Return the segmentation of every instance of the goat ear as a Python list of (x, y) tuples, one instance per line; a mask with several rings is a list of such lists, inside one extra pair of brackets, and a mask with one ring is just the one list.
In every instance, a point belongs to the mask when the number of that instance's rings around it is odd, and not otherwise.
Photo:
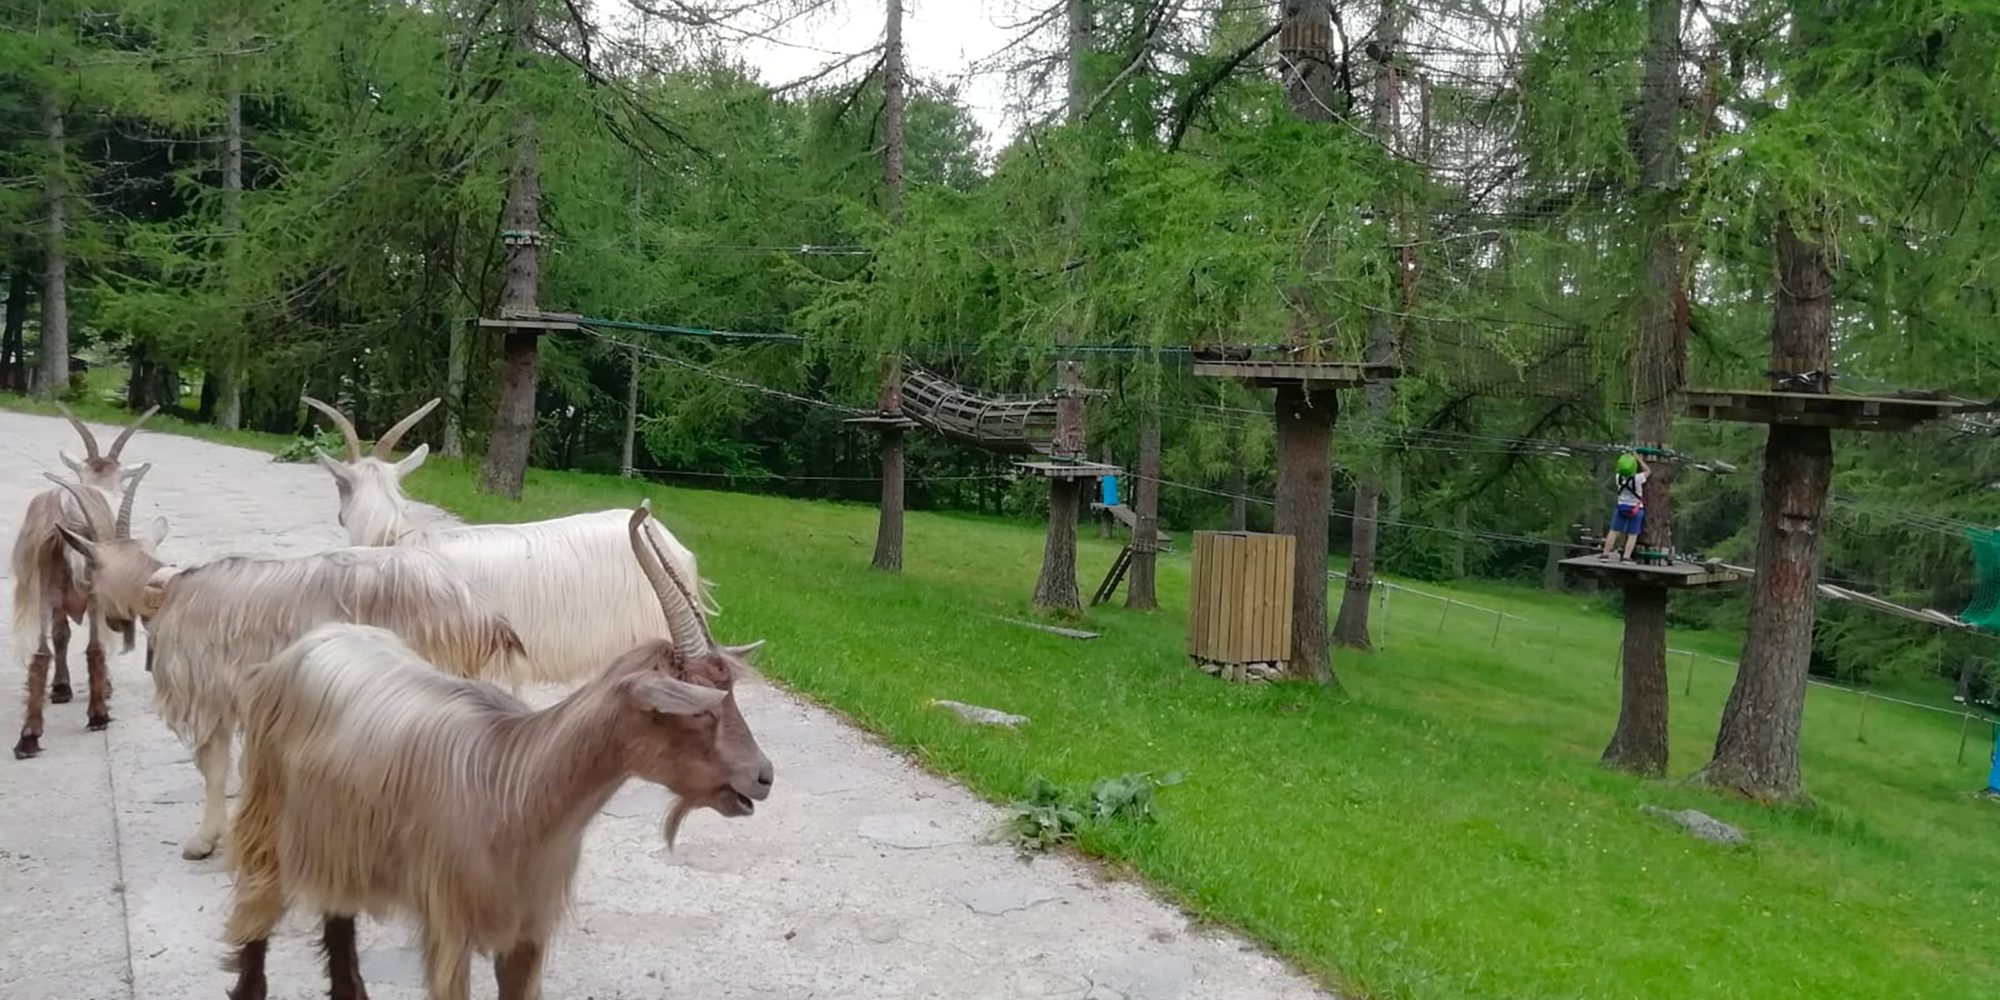
[(765, 640), (759, 640), (748, 644), (735, 646), (723, 646), (722, 651), (734, 658), (744, 659), (765, 644)]
[(59, 456), (62, 462), (70, 469), (79, 476), (83, 475), (84, 471), (82, 464), (65, 451), (59, 451)]
[(77, 552), (87, 558), (94, 558), (95, 543), (86, 536), (76, 531), (65, 524), (58, 524), (57, 529), (64, 542)]
[(396, 475), (399, 480), (413, 472), (423, 464), (428, 454), (428, 443), (420, 444), (401, 460), (395, 463), (394, 467)]
[(721, 704), (728, 693), (717, 689), (693, 684), (673, 678), (655, 675), (640, 678), (633, 682), (630, 689), (634, 698), (646, 709), (662, 714), (680, 716), (695, 715), (712, 709)]
[(163, 517), (156, 517), (147, 524), (140, 540), (148, 551), (154, 550), (164, 541), (170, 529), (167, 520)]
[(313, 451), (316, 462), (339, 481), (346, 482), (349, 478), (351, 470), (348, 466), (316, 447)]

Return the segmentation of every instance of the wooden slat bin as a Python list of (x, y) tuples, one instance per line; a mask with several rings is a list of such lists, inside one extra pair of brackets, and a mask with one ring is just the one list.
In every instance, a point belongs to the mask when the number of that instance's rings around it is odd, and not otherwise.
[(1293, 650), (1291, 629), (1295, 540), (1289, 535), (1236, 532), (1196, 532), (1194, 545), (1190, 605), (1190, 655), (1203, 670), (1236, 681), (1262, 680), (1285, 673)]

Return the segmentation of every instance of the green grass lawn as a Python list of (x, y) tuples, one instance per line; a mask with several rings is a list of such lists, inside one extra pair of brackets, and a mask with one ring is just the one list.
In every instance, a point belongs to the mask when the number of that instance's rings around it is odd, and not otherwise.
[[(521, 520), (652, 499), (657, 513), (700, 557), (724, 611), (715, 628), (724, 641), (770, 640), (759, 662), (778, 681), (837, 710), (999, 802), (1023, 796), (1037, 775), (1074, 788), (1130, 771), (1185, 771), (1186, 780), (1157, 794), (1158, 823), (1086, 830), (1080, 848), (1136, 872), (1199, 915), (1246, 930), (1336, 988), (1363, 997), (1990, 997), (2000, 985), (1988, 935), (2000, 934), (2000, 852), (1992, 844), (2000, 808), (1967, 795), (1983, 785), (1990, 735), (1976, 724), (1962, 765), (1956, 719), (1879, 702), (1868, 709), (1865, 743), (1856, 739), (1860, 699), (1816, 688), (1809, 699), (1803, 761), (1816, 809), (1771, 809), (1673, 784), (1607, 774), (1595, 762), (1616, 715), (1618, 622), (1592, 600), (1494, 584), (1421, 588), (1511, 614), (1494, 637), (1494, 616), (1397, 591), (1387, 602), (1386, 649), (1337, 657), (1343, 695), (1301, 685), (1229, 686), (1193, 670), (1184, 658), (1187, 556), (1163, 560), (1158, 614), (1098, 607), (1084, 617), (1103, 638), (1081, 643), (994, 620), (1026, 614), (1043, 540), (1037, 526), (923, 512), (909, 516), (905, 573), (894, 577), (871, 572), (873, 508), (641, 485), (608, 477), (532, 471), (522, 504), (477, 496), (471, 467), (434, 458), (410, 483), (413, 494), (477, 521)], [(1687, 775), (1705, 761), (1732, 668), (1699, 660), (1687, 695), (1686, 660), (1673, 661), (1673, 774)], [(1749, 830), (1751, 847), (1713, 847), (1638, 811), (1641, 803), (1698, 808)], [(1031, 716), (1017, 732), (968, 725), (926, 703), (953, 698)], [(1087, 593), (1116, 553), (1112, 544), (1085, 539), (1078, 569)], [(1732, 637), (1675, 634), (1673, 647), (1729, 656)]]

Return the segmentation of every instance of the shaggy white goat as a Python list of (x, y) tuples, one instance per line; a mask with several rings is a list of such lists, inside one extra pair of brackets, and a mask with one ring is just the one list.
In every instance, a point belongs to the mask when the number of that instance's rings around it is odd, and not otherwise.
[[(340, 523), (348, 530), (350, 544), (419, 547), (440, 553), (507, 616), (520, 634), (528, 655), (513, 662), (519, 671), (503, 679), (514, 687), (527, 682), (573, 683), (590, 676), (606, 662), (643, 640), (672, 637), (646, 579), (627, 554), (627, 511), (615, 509), (526, 523), (413, 528), (399, 480), (421, 464), (428, 450), (421, 445), (399, 462), (390, 463), (390, 448), (439, 402), (435, 398), (390, 428), (365, 456), (353, 424), (339, 411), (316, 399), (303, 399), (337, 426), (347, 445), (348, 459), (344, 464), (321, 452), (316, 457), (335, 479), (341, 506)], [(655, 519), (648, 519), (643, 528), (683, 580), (700, 581), (696, 557)], [(716, 613), (703, 584), (696, 582), (696, 600), (707, 615)]]
[(48, 476), (60, 486), (32, 497), (11, 555), (15, 582), (13, 629), (28, 674), (24, 720), (13, 753), (17, 760), (39, 755), (44, 727), (44, 698), (65, 704), (73, 698), (66, 657), (72, 621), (87, 621), (86, 667), (88, 686), (87, 726), (93, 731), (105, 728), (111, 721), (108, 710), (111, 688), (103, 641), (106, 625), (124, 632), (127, 652), (131, 647), (133, 622), (108, 615), (91, 597), (88, 565), (65, 549), (62, 531), (73, 531), (97, 540), (129, 533), (132, 499), (149, 466), (143, 465), (127, 472), (114, 465), (100, 475), (112, 481), (125, 480), (124, 495), (115, 520), (110, 513), (111, 495), (95, 485), (76, 485)]
[(236, 726), (235, 695), (243, 673), (323, 623), (354, 622), (383, 626), (402, 636), (439, 667), (462, 675), (478, 675), (522, 653), (514, 629), (443, 560), (428, 551), (396, 548), (349, 548), (290, 558), (226, 557), (184, 569), (165, 566), (152, 552), (166, 528), (163, 520), (147, 538), (134, 539), (124, 530), (93, 533), (100, 542), (61, 526), (62, 539), (87, 559), (92, 604), (106, 614), (147, 621), (156, 709), (170, 729), (192, 747), (206, 786), (201, 826), (184, 844), (182, 856), (196, 860), (212, 853), (223, 831), (232, 734)]
[(732, 686), (749, 648), (716, 647), (681, 581), (642, 529), (650, 515), (643, 504), (628, 519), (629, 542), (678, 641), (641, 643), (552, 708), (533, 710), (494, 685), (441, 675), (387, 632), (351, 625), (322, 626), (252, 673), (240, 689), (246, 741), (243, 788), (228, 852), (237, 876), (225, 937), (236, 946), (234, 1000), (264, 999), (267, 937), (293, 904), (320, 911), (332, 998), (350, 1000), (364, 996), (354, 944), (354, 915), (414, 915), (421, 923), (430, 1000), (467, 1000), (471, 955), (491, 954), (502, 1000), (539, 999), (544, 947), (566, 908), (586, 826), (624, 782), (633, 776), (665, 786), (679, 797), (663, 823), (669, 846), (686, 814), (704, 806), (729, 816), (749, 816), (770, 791), (774, 774), (733, 699)]

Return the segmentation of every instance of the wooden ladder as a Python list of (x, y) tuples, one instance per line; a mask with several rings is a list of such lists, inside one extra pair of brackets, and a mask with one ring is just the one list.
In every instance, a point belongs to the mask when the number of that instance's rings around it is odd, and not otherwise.
[(1102, 603), (1113, 595), (1129, 570), (1133, 551), (1132, 546), (1128, 544), (1122, 547), (1110, 569), (1095, 593), (1091, 602), (1092, 607)]

